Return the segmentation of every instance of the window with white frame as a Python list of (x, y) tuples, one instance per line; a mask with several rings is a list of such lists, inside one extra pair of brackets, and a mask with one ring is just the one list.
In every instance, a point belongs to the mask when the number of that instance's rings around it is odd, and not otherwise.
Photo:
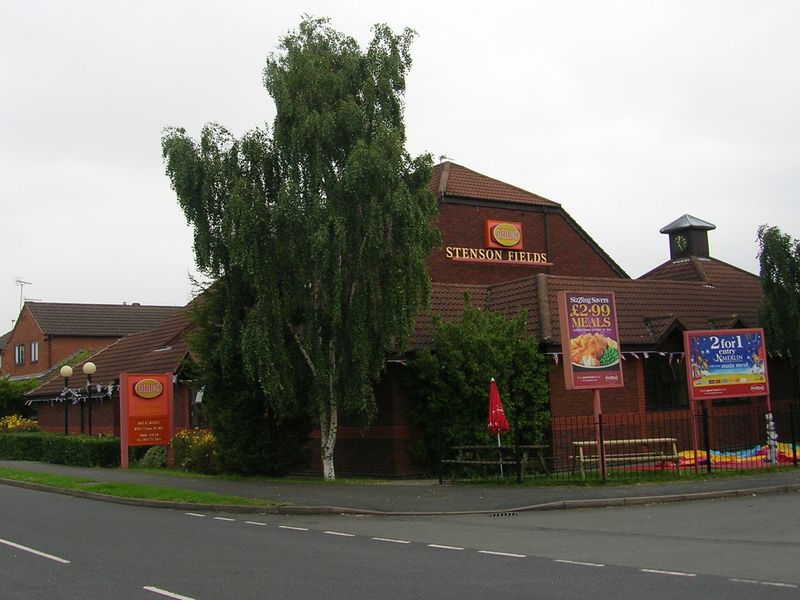
[(37, 363), (39, 359), (39, 341), (31, 342), (30, 359), (31, 363)]
[(25, 344), (20, 344), (15, 347), (15, 365), (23, 365), (25, 358)]

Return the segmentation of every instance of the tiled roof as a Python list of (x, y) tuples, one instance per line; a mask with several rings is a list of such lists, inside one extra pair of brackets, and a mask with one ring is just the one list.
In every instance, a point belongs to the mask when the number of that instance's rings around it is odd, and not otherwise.
[(754, 274), (737, 267), (716, 259), (708, 258), (689, 257), (687, 258), (668, 261), (641, 276), (639, 280), (649, 280), (656, 279), (682, 281), (701, 281), (711, 283), (715, 285), (735, 283), (737, 285), (744, 285), (748, 291), (761, 289), (760, 278)]
[(0, 351), (4, 348), (11, 337), (13, 333), (13, 329), (0, 337)]
[(691, 229), (713, 230), (717, 227), (713, 224), (688, 214), (685, 214), (674, 221), (660, 229), (660, 233), (669, 233)]
[(25, 304), (45, 335), (91, 337), (119, 337), (153, 328), (165, 319), (179, 311), (182, 307), (170, 306), (151, 306), (136, 304), (111, 305), (107, 304), (81, 304), (34, 302), (30, 301)]
[(559, 207), (560, 204), (517, 187), (489, 177), (448, 161), (435, 166), (433, 176), (430, 183), (430, 189), (438, 198), (443, 196), (494, 201), (501, 201), (531, 205)]
[[(609, 291), (615, 293), (621, 344), (634, 350), (653, 349), (664, 343), (668, 336), (676, 330), (725, 328), (741, 326), (752, 327), (758, 325), (758, 310), (762, 295), (759, 277), (715, 259), (707, 259), (702, 262), (706, 279), (699, 278), (690, 261), (664, 265), (650, 274), (672, 273), (677, 279), (654, 277), (638, 279), (568, 277), (543, 274), (473, 290), (472, 299), (477, 304), (477, 298), (484, 298), (480, 305), (513, 317), (522, 309), (527, 311), (529, 332), (549, 347), (560, 345), (559, 319), (557, 296), (559, 291)], [(465, 287), (433, 283), (431, 311), (448, 320), (459, 318), (464, 297), (456, 291)], [(433, 330), (430, 316), (420, 319), (411, 341), (414, 349), (429, 344)]]
[(429, 310), (423, 312), (419, 315), (409, 340), (409, 346), (413, 349), (418, 349), (429, 344), (433, 334), (434, 328), (432, 315), (436, 315), (449, 322), (459, 319), (463, 313), (465, 302), (465, 294), (469, 296), (470, 304), (482, 307), (486, 306), (486, 286), (439, 283), (433, 282), (432, 286)]
[[(160, 325), (149, 331), (132, 334), (117, 341), (92, 355), (87, 360), (95, 363), (97, 370), (92, 379), (93, 383), (104, 386), (118, 383), (120, 372), (175, 373), (183, 361), (190, 353), (184, 335), (190, 327), (186, 310), (183, 309), (164, 320)], [(33, 398), (48, 398), (57, 396), (63, 388), (63, 379), (57, 375), (27, 395)], [(83, 362), (74, 366), (73, 387), (85, 386), (85, 377), (82, 373)]]
[(712, 280), (713, 284), (699, 281), (631, 280), (600, 278), (581, 278), (546, 276), (548, 305), (554, 325), (550, 339), (555, 344), (561, 343), (558, 322), (557, 293), (561, 291), (610, 291), (615, 293), (620, 341), (623, 346), (653, 348), (664, 342), (665, 336), (673, 330), (718, 328), (736, 323), (748, 326), (757, 326), (758, 308), (761, 296), (760, 286), (750, 286), (743, 276), (738, 282), (731, 280)]

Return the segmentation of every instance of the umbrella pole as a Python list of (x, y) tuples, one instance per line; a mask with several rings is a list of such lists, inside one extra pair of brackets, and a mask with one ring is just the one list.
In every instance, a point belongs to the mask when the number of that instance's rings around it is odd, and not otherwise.
[(504, 476), (503, 472), (502, 453), (500, 437), (500, 433), (498, 431), (497, 436), (498, 448), (500, 467), (500, 472), (502, 478)]

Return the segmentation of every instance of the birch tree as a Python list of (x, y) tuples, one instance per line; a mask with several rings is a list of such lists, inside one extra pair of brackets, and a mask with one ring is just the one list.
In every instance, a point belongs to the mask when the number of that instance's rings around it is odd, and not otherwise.
[(788, 354), (795, 368), (795, 375), (800, 367), (800, 240), (793, 239), (775, 226), (762, 225), (758, 230), (760, 275), (764, 294), (760, 310), (759, 319), (764, 329), (768, 347), (772, 351)]
[[(308, 406), (318, 417), (324, 478), (335, 479), (334, 452), (340, 413), (348, 413), (367, 423), (375, 412), (374, 387), (389, 353), (402, 352), (416, 316), (430, 294), (425, 260), (439, 239), (435, 227), (436, 202), (428, 187), (433, 163), (429, 155), (411, 157), (405, 149), (404, 95), (413, 31), (407, 30), (398, 35), (382, 24), (374, 27), (372, 40), (363, 51), (355, 40), (332, 29), (326, 20), (305, 18), (297, 30), (286, 35), (264, 70), (264, 85), (275, 101), (276, 113), (271, 134), (258, 129), (237, 141), (218, 127), (206, 127), (201, 145), (194, 144), (181, 129), (167, 130), (162, 144), (168, 171), (187, 219), (195, 226), (195, 247), (209, 248), (211, 256), (198, 256), (198, 264), (218, 277), (222, 258), (245, 279), (254, 296), (238, 337), (246, 373), (264, 389), (277, 412), (289, 412), (300, 403)], [(214, 166), (221, 164), (230, 176), (216, 180)], [(196, 152), (180, 155), (176, 151), (187, 147)]]

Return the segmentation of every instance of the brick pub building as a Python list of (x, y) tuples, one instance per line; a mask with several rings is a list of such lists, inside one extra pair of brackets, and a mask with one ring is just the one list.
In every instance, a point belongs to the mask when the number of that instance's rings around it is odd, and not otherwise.
[[(632, 437), (649, 437), (654, 420), (687, 419), (688, 406), (684, 368), (682, 331), (755, 327), (762, 294), (759, 277), (709, 256), (708, 232), (716, 226), (686, 214), (660, 230), (667, 238), (654, 237), (654, 243), (669, 244), (669, 260), (637, 279), (632, 279), (558, 203), (447, 161), (436, 166), (431, 186), (439, 201), (439, 227), (443, 242), (428, 260), (433, 289), (429, 313), (421, 315), (411, 338), (411, 351), (429, 344), (433, 330), (431, 313), (457, 320), (463, 309), (465, 291), (473, 304), (514, 317), (522, 308), (527, 312), (529, 332), (540, 342), (540, 350), (550, 357), (550, 411), (553, 418), (551, 438), (564, 437), (559, 430), (574, 427), (574, 420), (593, 415), (591, 390), (567, 391), (563, 376), (557, 295), (559, 291), (608, 291), (615, 292), (625, 388), (603, 390), (603, 413), (607, 423), (634, 422)], [(391, 361), (378, 391), (378, 410), (375, 425), (365, 430), (341, 425), (335, 453), (337, 473), (407, 476), (431, 471), (429, 466), (415, 465), (409, 450), (417, 436), (413, 429), (410, 404), (401, 387), (402, 361)], [(772, 356), (769, 364), (773, 406), (788, 402), (795, 393), (788, 362)], [(519, 232), (521, 244), (507, 246), (490, 239), (490, 228), (509, 224)], [(756, 439), (761, 435), (761, 421), (756, 421), (745, 435)], [(677, 434), (682, 449), (690, 447), (688, 429)], [(321, 471), (317, 450), (311, 454), (315, 471)], [(764, 404), (759, 397), (738, 403)], [(715, 410), (725, 412), (724, 401)]]
[[(756, 327), (761, 288), (759, 277), (709, 256), (708, 232), (715, 226), (686, 214), (663, 228), (671, 258), (638, 279), (631, 279), (558, 203), (447, 161), (436, 166), (430, 186), (439, 203), (438, 225), (443, 242), (428, 259), (432, 290), (429, 312), (420, 315), (410, 341), (412, 352), (429, 344), (433, 330), (431, 314), (454, 320), (463, 312), (464, 292), (468, 293), (473, 304), (514, 317), (522, 308), (527, 312), (529, 332), (539, 341), (541, 351), (550, 357), (552, 367), (549, 379), (553, 440), (575, 419), (592, 415), (592, 392), (566, 390), (562, 371), (557, 295), (559, 291), (610, 291), (615, 293), (625, 387), (603, 391), (603, 414), (609, 420), (635, 420), (634, 436), (647, 437), (651, 416), (686, 418), (687, 407), (682, 335), (684, 330)], [(390, 360), (376, 391), (378, 408), (375, 421), (367, 430), (341, 420), (334, 457), (338, 474), (404, 477), (431, 472), (430, 466), (415, 464), (410, 449), (419, 436), (412, 425), (412, 408), (402, 386), (403, 359)], [(92, 358), (99, 368), (94, 382), (116, 382), (120, 370), (174, 373), (176, 426), (191, 426), (194, 392), (181, 381), (181, 363), (192, 358), (182, 338), (187, 324), (184, 317), (177, 315), (154, 330), (123, 339)], [(794, 392), (788, 361), (774, 359), (769, 364), (773, 404), (788, 402)], [(47, 402), (40, 406), (43, 429), (58, 430), (59, 404), (46, 409)], [(119, 431), (112, 385), (111, 400), (104, 409), (103, 431)], [(318, 431), (309, 440), (310, 471), (321, 472)], [(52, 399), (62, 387), (56, 378), (32, 394), (41, 400)], [(682, 447), (687, 447), (687, 434), (680, 434)]]

